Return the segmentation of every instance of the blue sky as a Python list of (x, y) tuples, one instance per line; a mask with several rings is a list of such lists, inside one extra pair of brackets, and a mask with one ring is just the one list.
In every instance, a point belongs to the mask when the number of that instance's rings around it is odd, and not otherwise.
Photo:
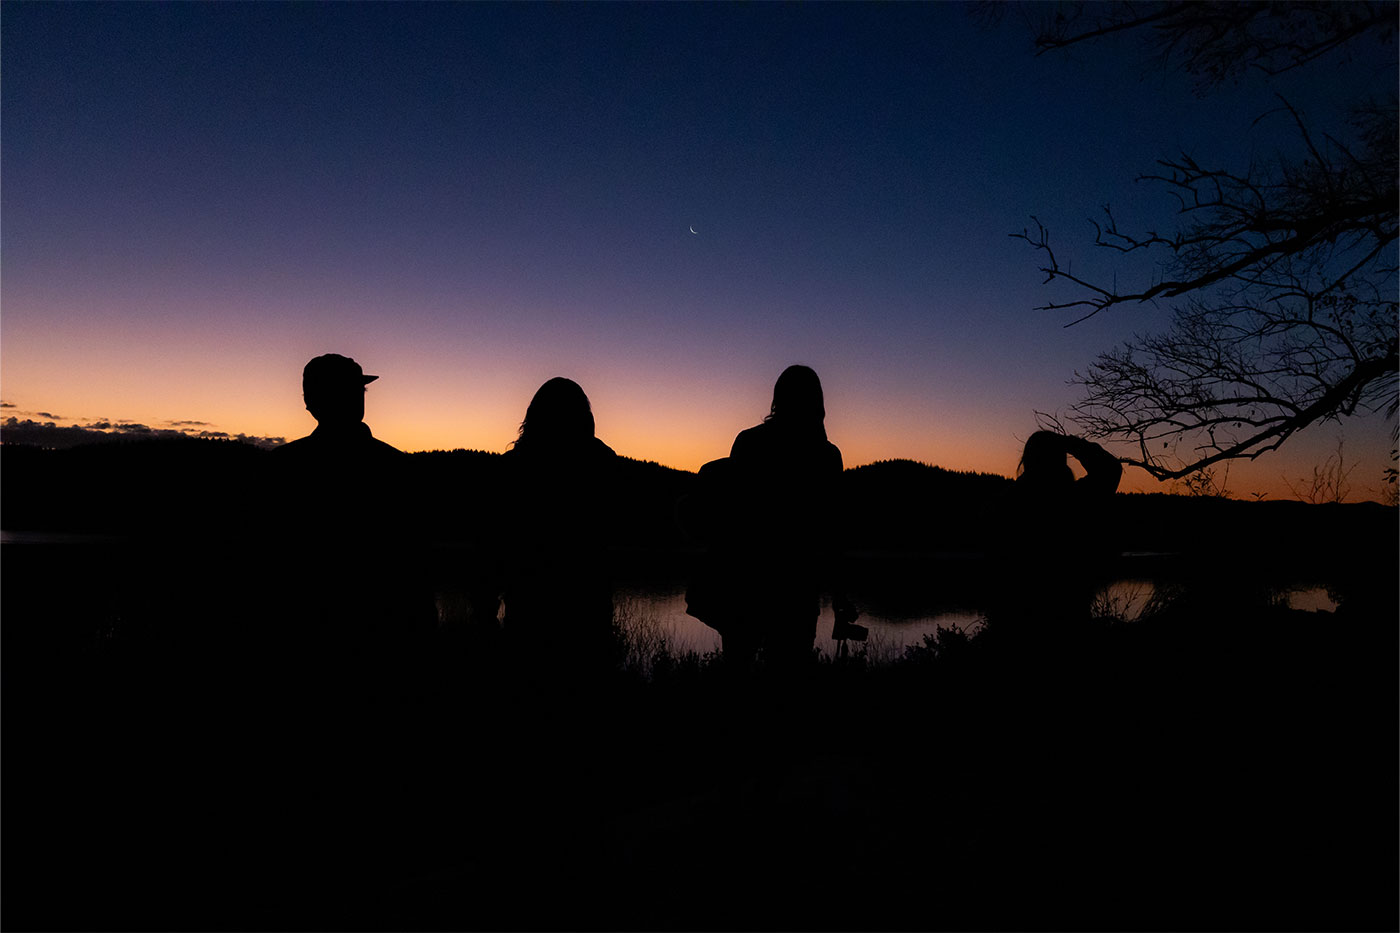
[[(1069, 376), (1131, 333), (1164, 325), (1167, 308), (1126, 308), (1065, 330), (1068, 317), (1031, 310), (1049, 299), (1030, 248), (1008, 236), (1039, 216), (1078, 271), (1115, 268), (1091, 250), (1088, 218), (1110, 202), (1126, 223), (1163, 223), (1172, 202), (1133, 177), (1183, 150), (1236, 167), (1291, 143), (1285, 120), (1252, 121), (1285, 95), (1324, 128), (1359, 90), (1394, 87), (1394, 51), (1294, 79), (1243, 82), (1198, 99), (1184, 78), (1146, 68), (1132, 42), (1036, 57), (1018, 17), (984, 30), (957, 4), (6, 4), (4, 8), (0, 392), (14, 410), (54, 412), (69, 420), (205, 421), (232, 432), (297, 436), (313, 426), (298, 400), (300, 365), (323, 351), (346, 352), (383, 377), (371, 390), (367, 418), (377, 435), (406, 448), (506, 446), (534, 388), (554, 374), (575, 377), (592, 396), (601, 435), (623, 453), (688, 468), (726, 452), (734, 434), (763, 415), (774, 378), (791, 361), (814, 365), (827, 386), (830, 431), (851, 464), (901, 455), (956, 468), (1009, 473), (1037, 410), (1061, 410), (1075, 399)], [(1334, 446), (1337, 429), (1326, 425), (1251, 468), (1262, 488)], [(1348, 426), (1347, 443), (1377, 476), (1390, 443), (1383, 423)]]

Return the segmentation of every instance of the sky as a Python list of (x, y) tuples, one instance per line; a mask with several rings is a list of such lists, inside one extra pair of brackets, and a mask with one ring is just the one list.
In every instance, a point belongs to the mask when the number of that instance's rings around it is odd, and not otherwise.
[[(1017, 16), (988, 29), (958, 4), (54, 4), (10, 1), (0, 12), (0, 396), (5, 415), (79, 426), (122, 423), (293, 439), (315, 428), (299, 397), (302, 365), (326, 351), (352, 356), (380, 379), (369, 387), (365, 415), (376, 436), (404, 449), (506, 449), (536, 387), (557, 374), (577, 380), (591, 398), (599, 435), (621, 454), (689, 470), (727, 453), (734, 436), (766, 415), (775, 377), (792, 362), (815, 367), (825, 385), (828, 432), (850, 466), (903, 456), (952, 469), (1011, 474), (1038, 411), (1064, 412), (1078, 395), (1070, 376), (1133, 334), (1166, 327), (1169, 307), (1120, 308), (1069, 328), (1073, 315), (1033, 310), (1053, 298), (1029, 246), (1011, 237), (1039, 217), (1077, 270), (1140, 273), (1093, 253), (1091, 219), (1108, 202), (1126, 222), (1161, 223), (1173, 202), (1135, 176), (1184, 151), (1234, 167), (1287, 145), (1287, 125), (1254, 117), (1276, 107), (1279, 92), (1324, 128), (1359, 91), (1394, 88), (1394, 49), (1302, 77), (1244, 81), (1198, 99), (1186, 78), (1150, 68), (1130, 41), (1037, 58)], [(1377, 418), (1317, 426), (1260, 460), (1231, 467), (1230, 490), (1281, 498), (1344, 440), (1356, 498), (1377, 498), (1390, 447), (1390, 425)], [(1122, 489), (1168, 491), (1141, 471), (1128, 470)]]

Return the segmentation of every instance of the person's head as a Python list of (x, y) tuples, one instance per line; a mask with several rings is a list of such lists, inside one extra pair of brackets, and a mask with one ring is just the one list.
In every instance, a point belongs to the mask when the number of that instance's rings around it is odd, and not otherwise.
[(538, 389), (528, 406), (525, 417), (520, 426), (516, 446), (526, 443), (558, 444), (584, 441), (594, 437), (595, 423), (588, 397), (577, 383), (564, 377), (556, 377), (547, 381)]
[(336, 354), (325, 354), (308, 361), (303, 372), (303, 395), (306, 408), (320, 424), (358, 423), (364, 419), (364, 396), (367, 384), (377, 379), (377, 375), (365, 375), (360, 365), (352, 359)]
[(812, 368), (802, 365), (792, 365), (783, 371), (775, 384), (770, 412), (764, 421), (775, 421), (795, 425), (821, 426), (825, 416), (823, 392), (819, 378)]
[(1074, 475), (1068, 463), (1064, 436), (1052, 431), (1041, 430), (1032, 434), (1025, 445), (1018, 469), (1018, 478), (1030, 482), (1051, 484), (1058, 483), (1073, 483)]

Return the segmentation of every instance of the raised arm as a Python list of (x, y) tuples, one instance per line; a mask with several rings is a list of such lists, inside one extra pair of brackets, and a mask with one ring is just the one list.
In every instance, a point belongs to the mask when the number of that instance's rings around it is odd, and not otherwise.
[(1079, 482), (1087, 487), (1087, 491), (1107, 496), (1115, 492), (1120, 482), (1122, 474), (1122, 467), (1119, 460), (1099, 445), (1081, 437), (1069, 435), (1065, 440), (1066, 452), (1078, 460), (1087, 473)]

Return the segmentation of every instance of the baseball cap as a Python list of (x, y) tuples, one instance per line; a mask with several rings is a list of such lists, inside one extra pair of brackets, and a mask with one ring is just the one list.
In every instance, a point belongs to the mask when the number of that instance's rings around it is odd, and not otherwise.
[(338, 354), (331, 353), (319, 356), (309, 361), (303, 369), (303, 391), (323, 388), (362, 387), (380, 377), (376, 375), (366, 375), (360, 365), (355, 360)]

